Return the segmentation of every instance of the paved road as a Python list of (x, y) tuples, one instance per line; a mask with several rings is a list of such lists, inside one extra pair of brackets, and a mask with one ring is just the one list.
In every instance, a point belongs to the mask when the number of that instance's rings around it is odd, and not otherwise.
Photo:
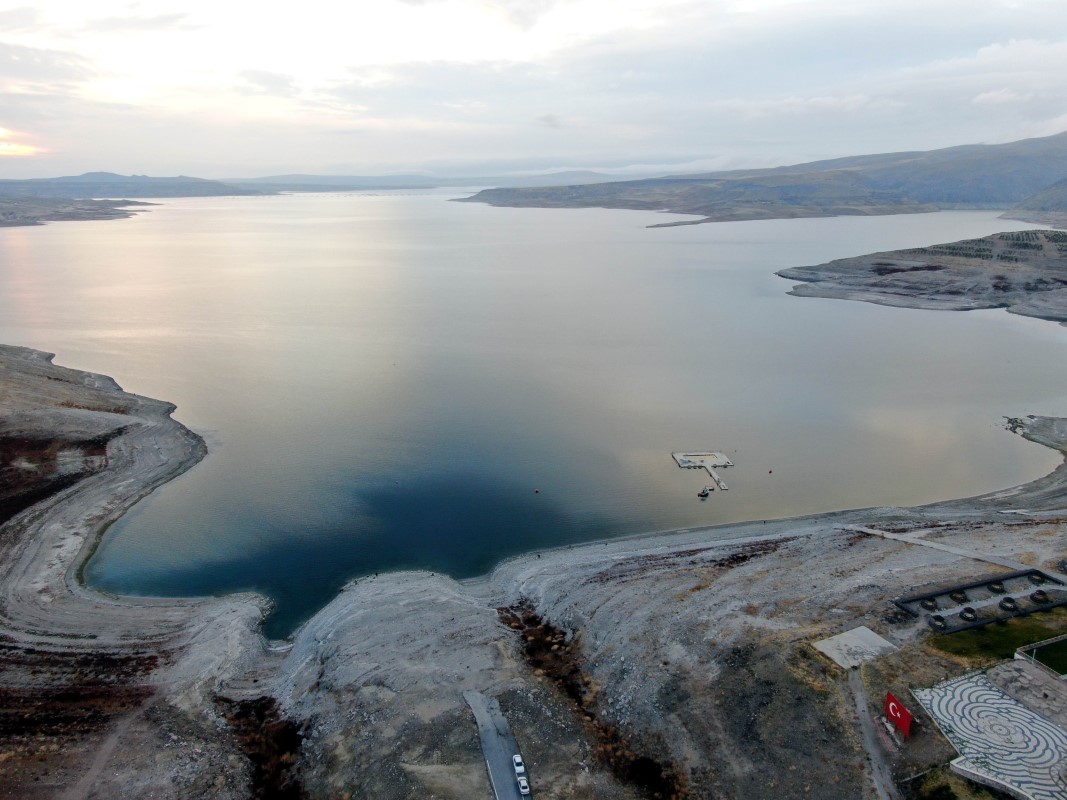
[(883, 748), (879, 741), (878, 722), (871, 714), (862, 677), (859, 669), (849, 669), (848, 674), (848, 683), (854, 694), (864, 745), (868, 755), (873, 781), (878, 794), (881, 800), (901, 800), (892, 776), (892, 772)]
[(524, 796), (519, 793), (511, 756), (520, 752), (507, 720), (503, 715), (497, 701), (478, 692), (466, 691), (462, 694), (474, 713), (478, 726), (481, 743), (491, 784), (496, 800), (527, 800), (533, 794)]
[[(928, 541), (922, 538), (922, 533), (927, 531), (914, 531), (907, 534), (897, 534), (858, 525), (849, 525), (847, 529), (878, 536), (883, 538), (926, 547), (948, 553), (989, 563), (1008, 568), (1014, 571), (1025, 571), (1034, 569), (1034, 565), (1029, 565), (1007, 558), (986, 554), (933, 541)], [(1043, 569), (1045, 573), (1060, 580), (1067, 579), (1067, 575)]]

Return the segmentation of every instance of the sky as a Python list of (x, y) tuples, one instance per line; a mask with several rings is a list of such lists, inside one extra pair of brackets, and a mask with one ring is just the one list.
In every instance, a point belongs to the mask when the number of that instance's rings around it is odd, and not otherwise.
[(837, 156), (1009, 141), (1067, 131), (1067, 3), (1062, 0), (369, 0), (274, 3), (239, 0), (47, 0), (29, 4), (0, 2), (0, 178), (45, 177), (103, 170), (129, 174), (247, 177), (293, 173), (368, 175), (402, 172), (489, 175), (586, 168), (615, 173), (662, 173), (777, 165)]

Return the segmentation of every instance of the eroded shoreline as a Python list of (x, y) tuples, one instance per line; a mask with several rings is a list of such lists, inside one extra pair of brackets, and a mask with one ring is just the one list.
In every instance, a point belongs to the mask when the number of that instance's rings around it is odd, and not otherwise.
[[(45, 354), (3, 347), (5, 425), (109, 435), (106, 466), (16, 516), (0, 528), (0, 715), (7, 758), (0, 780), (0, 795), (34, 797), (66, 796), (251, 797), (253, 766), (222, 701), (270, 701), (305, 737), (290, 766), (306, 796), (471, 797), (488, 788), (477, 742), (461, 693), (467, 688), (499, 696), (534, 769), (539, 798), (643, 797), (604, 747), (622, 748), (678, 774), (689, 797), (874, 797), (861, 746), (850, 723), (849, 695), (833, 671), (811, 654), (810, 640), (864, 623), (903, 645), (915, 642), (919, 630), (885, 624), (887, 600), (916, 586), (991, 570), (989, 563), (859, 532), (857, 528), (929, 531), (924, 537), (1052, 567), (1066, 554), (1067, 466), (1022, 487), (910, 509), (868, 509), (644, 535), (528, 554), (499, 564), (487, 577), (462, 582), (412, 571), (355, 580), (298, 631), (289, 651), (268, 650), (257, 629), (266, 601), (250, 595), (187, 601), (102, 597), (74, 579), (100, 531), (152, 489), (193, 466), (204, 454), (202, 441), (170, 417), (172, 405), (123, 393), (111, 379), (54, 366)], [(579, 707), (526, 657), (517, 634), (501, 622), (498, 607), (527, 607), (561, 636), (589, 698)], [(1064, 452), (1067, 420), (1034, 417), (1023, 430), (1028, 439)], [(907, 669), (932, 673), (946, 666), (924, 652)], [(932, 742), (926, 758), (944, 756)]]
[(52, 222), (73, 221), (94, 221), (130, 218), (144, 208), (155, 204), (142, 201), (77, 198), (0, 196), (0, 227), (38, 226)]
[[(174, 759), (160, 758), (166, 751), (160, 738), (163, 728), (189, 716), (184, 709), (198, 702), (209, 684), (227, 674), (221, 664), (231, 654), (202, 652), (192, 642), (218, 634), (220, 622), (231, 638), (242, 630), (253, 647), (263, 600), (246, 596), (207, 601), (134, 600), (104, 596), (80, 585), (76, 574), (107, 526), (155, 488), (192, 467), (206, 454), (202, 439), (172, 419), (173, 405), (125, 393), (109, 377), (53, 366), (50, 353), (0, 346), (2, 429), (4, 436), (39, 440), (62, 430), (77, 438), (107, 438), (105, 464), (87, 465), (76, 446), (68, 446), (46, 461), (6, 464), (7, 471), (73, 470), (76, 480), (8, 520), (0, 529), (0, 724), (6, 758), (0, 777), (0, 795), (22, 797), (89, 796), (89, 783), (76, 792), (103, 747), (115, 748), (114, 729), (145, 744), (126, 753), (131, 772), (121, 776), (129, 782), (115, 797), (132, 796), (162, 780), (158, 767), (170, 761), (169, 777), (192, 789), (202, 780)], [(210, 719), (193, 726), (198, 737), (211, 736)], [(233, 781), (237, 797), (246, 796), (241, 776)], [(61, 753), (44, 758), (48, 744), (61, 746)]]
[(1011, 313), (1067, 324), (1067, 232), (1060, 230), (1027, 230), (995, 234), (980, 238), (933, 246), (881, 252), (837, 260), (814, 266), (784, 269), (775, 274), (786, 279), (804, 281), (789, 292), (795, 296), (846, 299), (907, 308), (943, 310), (1005, 309)]

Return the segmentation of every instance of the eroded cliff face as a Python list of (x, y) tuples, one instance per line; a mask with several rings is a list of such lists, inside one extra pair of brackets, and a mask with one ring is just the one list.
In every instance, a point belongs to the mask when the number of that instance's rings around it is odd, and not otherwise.
[(109, 378), (57, 367), (50, 363), (51, 355), (23, 348), (5, 347), (0, 350), (0, 524), (37, 502), (73, 485), (86, 476), (101, 472), (108, 466), (107, 447), (131, 422), (136, 398), (125, 394)]
[(39, 436), (0, 436), (0, 524), (31, 505), (75, 483), (82, 478), (105, 469), (107, 465), (107, 443), (118, 431), (89, 439), (56, 439)]

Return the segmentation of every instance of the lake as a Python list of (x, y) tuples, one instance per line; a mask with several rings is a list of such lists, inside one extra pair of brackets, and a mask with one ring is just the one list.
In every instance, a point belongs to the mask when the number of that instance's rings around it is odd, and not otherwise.
[[(105, 591), (149, 595), (199, 595), (255, 588), (277, 603), (266, 634), (284, 637), (355, 576), (409, 567), (471, 577), (516, 553), (611, 536), (866, 506), (921, 503), (984, 492), (1034, 479), (1059, 463), (1058, 455), (1004, 431), (1002, 416), (1065, 413), (1067, 328), (998, 311), (958, 313), (894, 309), (847, 301), (793, 298), (775, 270), (874, 251), (939, 243), (1031, 226), (984, 212), (727, 223), (660, 229), (645, 226), (676, 217), (632, 211), (505, 209), (453, 202), (441, 191), (416, 194), (333, 194), (167, 200), (132, 219), (0, 229), (0, 341), (57, 352), (57, 363), (112, 375), (129, 391), (175, 402), (179, 419), (206, 437), (211, 454), (190, 472), (159, 490), (111, 528), (85, 571), (87, 583)], [(677, 469), (671, 451), (721, 449), (737, 464), (721, 473), (731, 488), (698, 500), (706, 474)]]

